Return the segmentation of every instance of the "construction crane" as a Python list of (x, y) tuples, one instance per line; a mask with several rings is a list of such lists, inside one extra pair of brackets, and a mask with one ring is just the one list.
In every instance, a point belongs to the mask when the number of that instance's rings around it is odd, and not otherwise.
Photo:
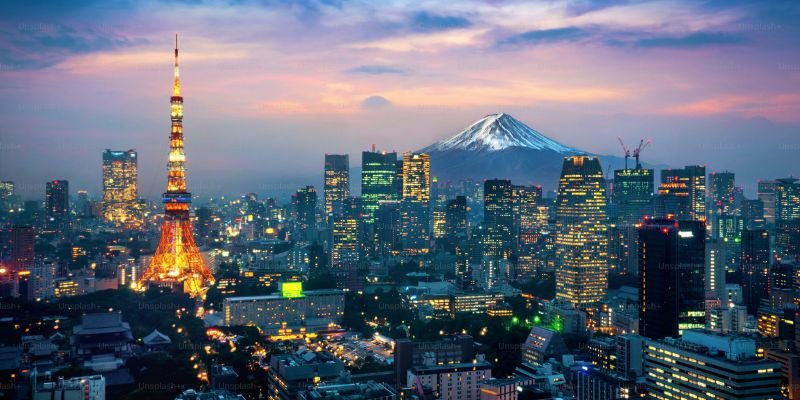
[(625, 146), (621, 138), (619, 137), (618, 136), (618, 140), (623, 149), (624, 153), (625, 168), (627, 171), (628, 167), (628, 159), (630, 158), (631, 154), (630, 150)]
[[(636, 169), (641, 169), (640, 158), (641, 151), (649, 145), (652, 141), (651, 139), (647, 139), (646, 141), (642, 138), (637, 148), (633, 150), (633, 155), (635, 159)], [(626, 160), (626, 169), (627, 167), (627, 158)]]

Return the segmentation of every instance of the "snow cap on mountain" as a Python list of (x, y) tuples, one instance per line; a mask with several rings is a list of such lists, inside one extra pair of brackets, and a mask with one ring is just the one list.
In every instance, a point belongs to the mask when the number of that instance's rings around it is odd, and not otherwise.
[(497, 151), (515, 147), (555, 152), (565, 154), (580, 153), (580, 151), (562, 144), (545, 136), (505, 113), (489, 115), (474, 123), (458, 134), (448, 139), (436, 143), (421, 150), (424, 152), (462, 150), (460, 151)]

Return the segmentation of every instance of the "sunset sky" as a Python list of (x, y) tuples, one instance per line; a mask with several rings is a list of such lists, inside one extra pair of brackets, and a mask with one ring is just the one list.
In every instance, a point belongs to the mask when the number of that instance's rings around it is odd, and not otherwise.
[(16, 181), (21, 195), (42, 196), (47, 179), (69, 179), (73, 190), (86, 189), (99, 196), (102, 150), (135, 148), (140, 154), (140, 193), (150, 197), (164, 190), (174, 34), (180, 34), (182, 90), (185, 98), (185, 129), (190, 190), (198, 194), (234, 194), (252, 190), (264, 195), (321, 179), (324, 153), (350, 153), (352, 166), (360, 166), (360, 153), (374, 143), (383, 150), (412, 151), (454, 134), (488, 113), (506, 112), (544, 134), (567, 145), (600, 154), (620, 154), (618, 135), (631, 144), (643, 137), (654, 139), (642, 159), (664, 165), (706, 164), (710, 172), (731, 169), (751, 196), (756, 179), (800, 174), (800, 1), (783, 1), (447, 1), (112, 1), (86, 0), (63, 2), (39, 0), (0, 4), (0, 179)]

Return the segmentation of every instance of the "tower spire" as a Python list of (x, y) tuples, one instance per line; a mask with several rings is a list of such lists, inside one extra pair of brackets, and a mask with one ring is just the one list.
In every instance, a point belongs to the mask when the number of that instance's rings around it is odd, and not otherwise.
[(175, 39), (175, 48), (174, 52), (175, 56), (174, 67), (174, 79), (173, 96), (180, 96), (180, 84), (179, 67), (178, 54), (179, 56), (178, 43), (178, 35), (176, 32)]

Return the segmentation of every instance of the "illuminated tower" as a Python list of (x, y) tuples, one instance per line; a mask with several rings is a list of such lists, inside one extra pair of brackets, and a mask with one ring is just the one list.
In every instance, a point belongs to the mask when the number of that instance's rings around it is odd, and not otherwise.
[(599, 158), (591, 156), (572, 156), (565, 158), (557, 194), (556, 211), (556, 255), (558, 263), (556, 273), (556, 298), (572, 302), (579, 309), (596, 310), (607, 291), (608, 251), (607, 223), (605, 181)]
[(186, 159), (183, 146), (182, 117), (183, 99), (180, 93), (177, 34), (176, 39), (173, 93), (171, 97), (171, 127), (167, 190), (163, 195), (165, 212), (160, 241), (149, 266), (141, 278), (140, 283), (143, 288), (149, 281), (163, 287), (182, 285), (184, 291), (193, 297), (203, 295), (208, 283), (213, 283), (215, 280), (211, 272), (202, 259), (195, 242), (189, 210), (191, 201), (191, 194), (187, 192), (185, 163)]
[(137, 183), (137, 154), (135, 150), (121, 151), (107, 150), (103, 154), (103, 213), (105, 221), (119, 225), (134, 226), (138, 225), (135, 211), (138, 198)]

